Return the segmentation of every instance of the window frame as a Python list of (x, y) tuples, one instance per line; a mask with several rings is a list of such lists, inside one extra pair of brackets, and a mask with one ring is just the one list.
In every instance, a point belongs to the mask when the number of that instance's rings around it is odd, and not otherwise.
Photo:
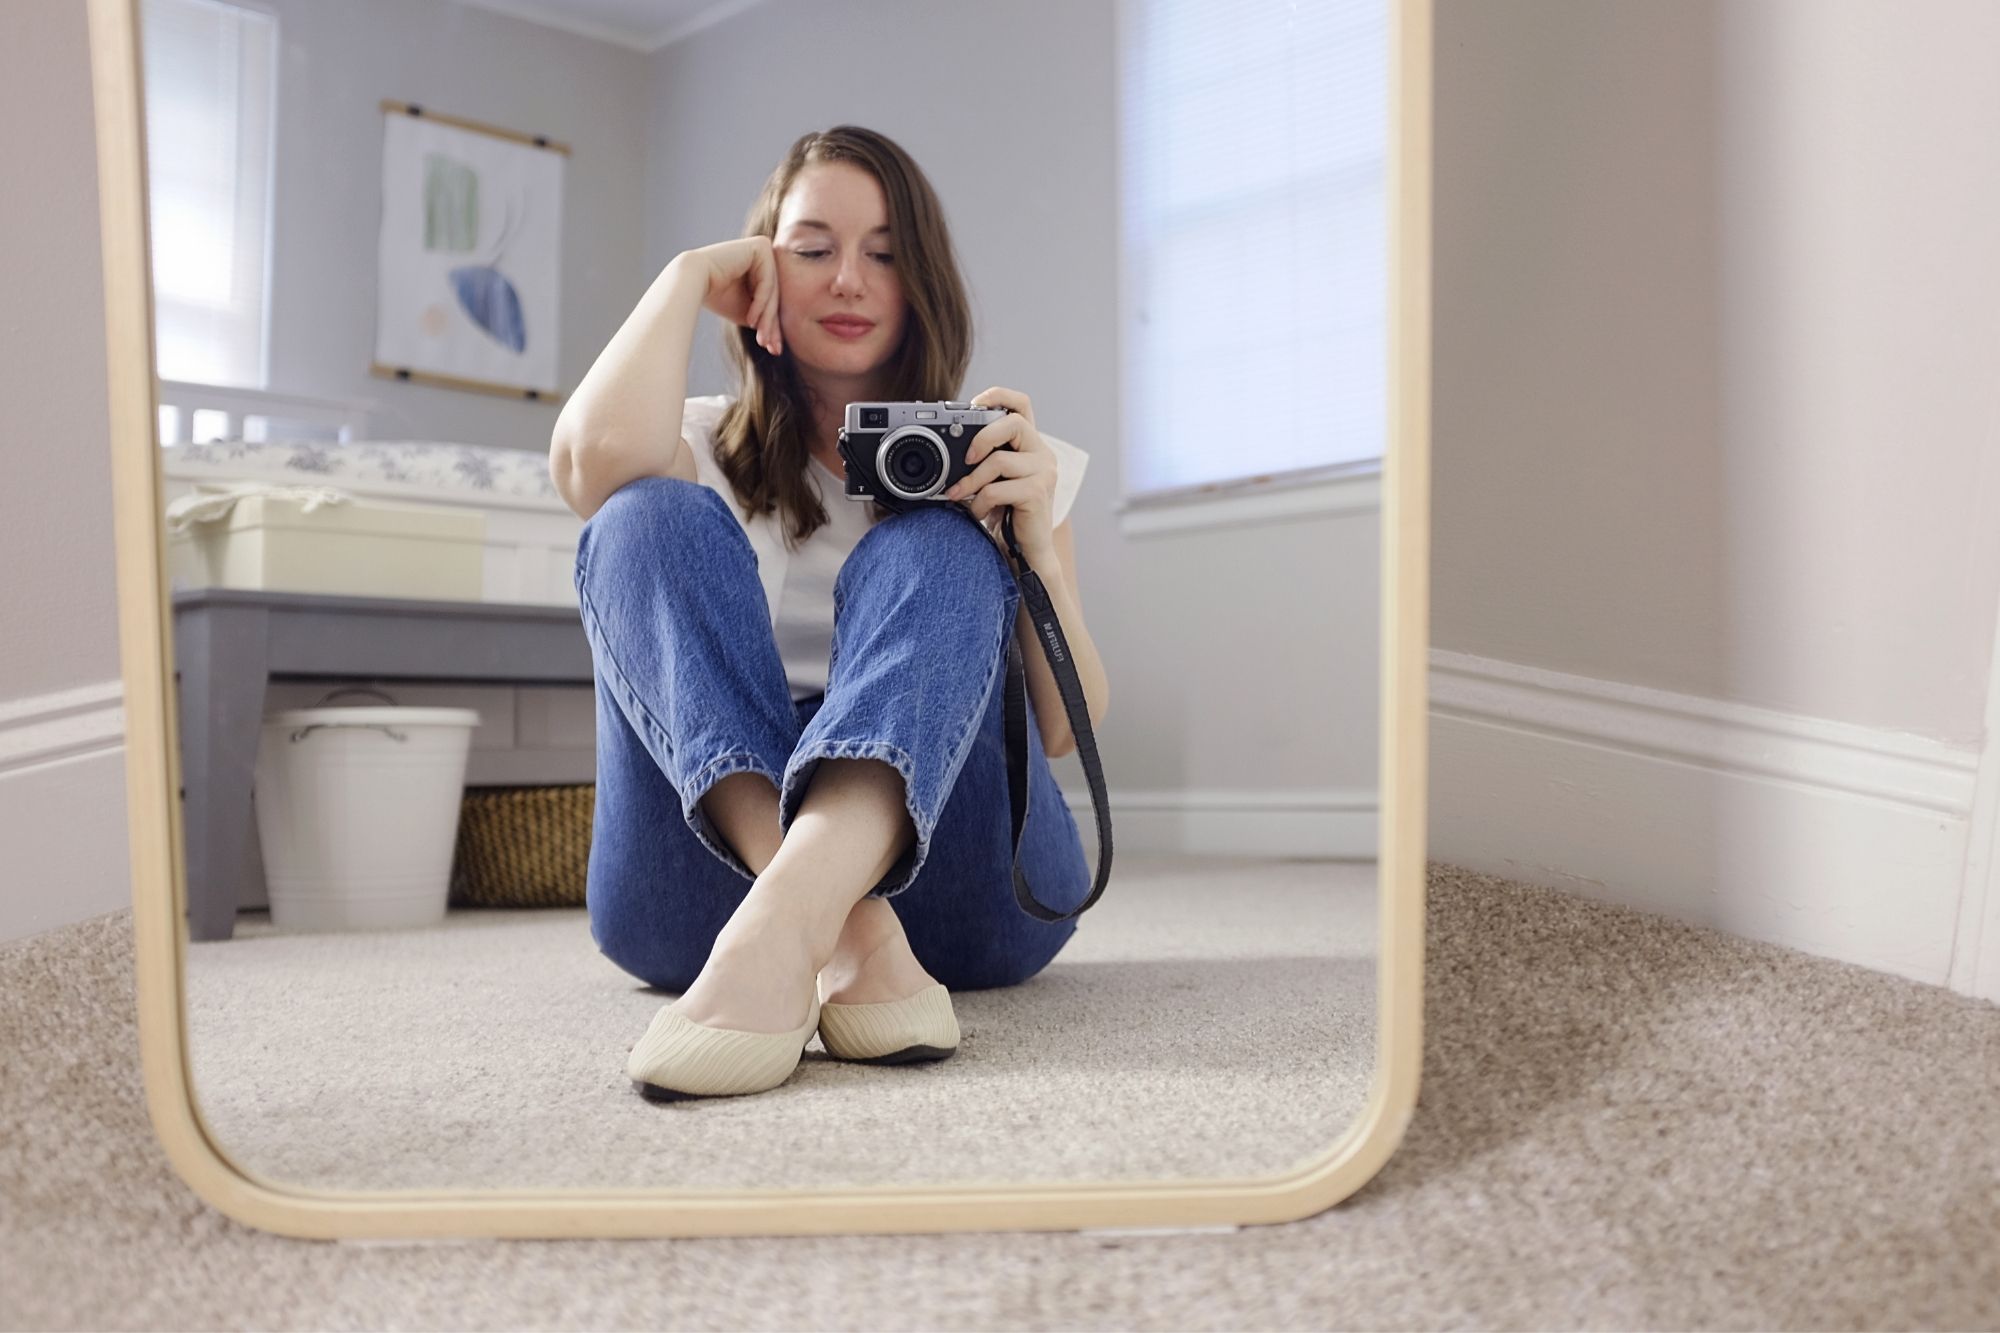
[[(261, 270), (257, 322), (256, 378), (252, 384), (199, 381), (203, 387), (244, 392), (269, 391), (271, 383), (273, 282), (278, 180), (283, 20), (272, 0), (167, 0), (174, 3), (205, 6), (209, 8), (244, 11), (260, 16), (270, 24), (271, 43), (267, 103), (269, 117), (266, 134), (261, 236)], [(147, 258), (153, 313), (154, 364), (157, 376), (161, 362), (159, 329), (162, 309), (183, 303), (161, 298), (150, 245)], [(152, 149), (149, 139), (143, 155), (147, 165), (147, 209), (152, 212)], [(135, 0), (143, 65), (144, 23), (149, 0)], [(144, 116), (142, 69), (142, 119), (149, 137), (152, 127)]]
[[(1281, 519), (1379, 512), (1387, 445), (1386, 437), (1381, 451), (1365, 457), (1299, 469), (1139, 491), (1123, 488), (1112, 504), (1122, 535), (1130, 537), (1210, 528), (1254, 525)], [(1130, 348), (1133, 340), (1125, 335), (1135, 324), (1142, 285), (1134, 254), (1121, 248), (1118, 305), (1121, 348)], [(1114, 43), (1122, 86), (1132, 59), (1136, 12), (1161, 0), (1116, 0)], [(1125, 408), (1131, 399), (1134, 368), (1131, 353), (1121, 351), (1119, 376), (1122, 463), (1134, 453)], [(1121, 183), (1126, 146), (1122, 120), (1118, 148), (1121, 182), (1117, 195), (1120, 234), (1126, 229), (1126, 197)], [(1384, 205), (1389, 203), (1387, 185), (1389, 144), (1383, 147)], [(1394, 45), (1394, 14), (1387, 13), (1387, 38)], [(1393, 260), (1393, 253), (1384, 255), (1385, 269)], [(1389, 368), (1385, 357), (1383, 368), (1385, 383)]]

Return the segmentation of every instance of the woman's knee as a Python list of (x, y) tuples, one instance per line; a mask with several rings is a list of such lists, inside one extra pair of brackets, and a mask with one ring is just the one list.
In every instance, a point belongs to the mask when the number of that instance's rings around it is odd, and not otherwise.
[(707, 485), (672, 477), (644, 476), (630, 481), (613, 492), (583, 526), (578, 539), (579, 569), (593, 552), (622, 567), (635, 557), (671, 558), (671, 553), (691, 546), (712, 547), (718, 533), (741, 534), (722, 496)]
[(923, 504), (874, 524), (856, 547), (856, 557), (844, 564), (840, 576), (845, 577), (849, 569), (877, 571), (887, 568), (901, 569), (928, 582), (940, 581), (962, 589), (969, 583), (985, 583), (1003, 591), (1014, 587), (1004, 556), (985, 529), (965, 512), (943, 504)]

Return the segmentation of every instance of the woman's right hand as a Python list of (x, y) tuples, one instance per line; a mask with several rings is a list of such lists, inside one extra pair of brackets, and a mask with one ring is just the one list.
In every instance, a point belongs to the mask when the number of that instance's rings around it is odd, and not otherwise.
[(706, 267), (708, 284), (703, 306), (736, 325), (755, 328), (758, 344), (773, 356), (782, 354), (782, 337), (779, 319), (777, 270), (772, 243), (769, 237), (758, 235), (721, 242), (685, 252), (685, 257)]

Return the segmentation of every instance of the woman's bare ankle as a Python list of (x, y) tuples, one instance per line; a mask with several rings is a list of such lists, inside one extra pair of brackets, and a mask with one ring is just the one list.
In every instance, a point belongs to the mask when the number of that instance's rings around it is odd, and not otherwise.
[(778, 908), (762, 903), (740, 908), (720, 932), (706, 965), (672, 1007), (690, 1020), (711, 1026), (766, 1033), (786, 1031), (806, 1016), (813, 997), (815, 959), (814, 930)]
[(846, 1004), (878, 1003), (906, 998), (936, 982), (915, 958), (899, 918), (884, 897), (866, 897), (857, 902), (845, 922), (832, 959), (820, 973), (823, 996), (827, 1002)]

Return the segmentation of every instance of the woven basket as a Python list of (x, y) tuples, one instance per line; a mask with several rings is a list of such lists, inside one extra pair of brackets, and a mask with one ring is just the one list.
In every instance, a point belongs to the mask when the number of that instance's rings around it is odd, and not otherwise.
[(451, 878), (449, 904), (454, 907), (583, 907), (593, 824), (595, 783), (559, 786), (468, 788), (463, 799)]

